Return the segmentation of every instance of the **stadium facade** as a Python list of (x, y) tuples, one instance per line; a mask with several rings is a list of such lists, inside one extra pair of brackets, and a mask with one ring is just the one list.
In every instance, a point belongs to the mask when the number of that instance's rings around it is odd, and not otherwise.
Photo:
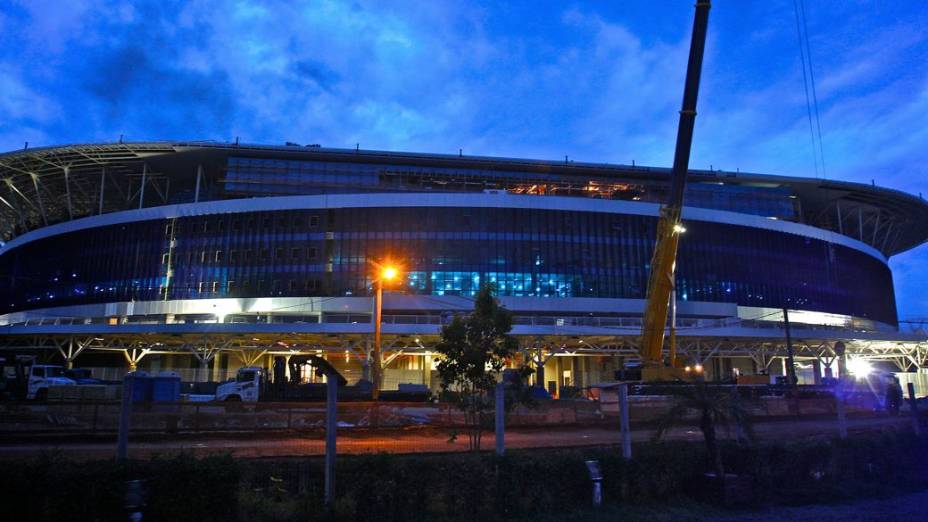
[[(216, 376), (243, 365), (269, 366), (272, 355), (322, 352), (352, 379), (365, 374), (373, 343), (372, 263), (389, 259), (403, 267), (401, 280), (386, 290), (383, 312), (385, 387), (409, 381), (434, 385), (432, 351), (441, 325), (457, 312), (469, 310), (479, 285), (493, 282), (504, 305), (514, 312), (524, 360), (545, 365), (545, 386), (584, 385), (613, 378), (617, 370), (635, 361), (658, 209), (668, 187), (668, 169), (636, 166), (288, 146), (158, 142), (77, 145), (15, 151), (0, 155), (0, 350), (30, 351), (80, 365), (185, 370)], [(785, 352), (783, 309), (788, 309), (794, 348), (805, 380), (838, 371), (836, 343), (843, 343), (849, 356), (891, 361), (901, 369), (921, 368), (928, 359), (924, 332), (899, 328), (889, 258), (928, 240), (928, 205), (920, 198), (872, 185), (711, 170), (690, 172), (676, 280), (676, 317), (679, 352), (719, 379), (741, 374), (780, 373)]]

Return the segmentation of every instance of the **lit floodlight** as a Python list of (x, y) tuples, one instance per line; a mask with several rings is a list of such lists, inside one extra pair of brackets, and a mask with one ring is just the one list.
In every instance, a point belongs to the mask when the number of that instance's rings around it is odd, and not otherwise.
[(867, 377), (872, 371), (872, 366), (867, 360), (858, 358), (859, 359), (853, 359), (848, 362), (847, 367), (849, 373), (859, 377)]
[(697, 363), (694, 368), (695, 372), (699, 373), (703, 372), (703, 365)]
[(675, 224), (673, 229), (676, 233), (680, 234), (685, 233), (687, 229), (681, 224)]
[(398, 270), (394, 267), (388, 266), (384, 267), (381, 274), (383, 279), (388, 281), (394, 279), (398, 274)]

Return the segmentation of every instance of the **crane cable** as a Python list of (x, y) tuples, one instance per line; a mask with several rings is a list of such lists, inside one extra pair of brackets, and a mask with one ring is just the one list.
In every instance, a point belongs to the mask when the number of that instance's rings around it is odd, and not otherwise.
[[(820, 120), (810, 48), (804, 0), (793, 0), (801, 62), (810, 134), (812, 141), (813, 160), (816, 177), (818, 177), (820, 169), (822, 178), (827, 178), (825, 167), (824, 152)], [(813, 112), (815, 122), (813, 126)]]

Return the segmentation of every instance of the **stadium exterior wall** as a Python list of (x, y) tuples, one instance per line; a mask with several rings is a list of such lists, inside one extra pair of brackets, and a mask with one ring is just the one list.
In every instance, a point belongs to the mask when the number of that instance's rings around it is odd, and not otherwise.
[[(123, 212), (65, 222), (19, 236), (0, 250), (0, 270), (12, 276), (3, 290), (6, 312), (94, 303), (194, 299), (371, 295), (371, 267), (367, 261), (391, 258), (403, 266), (405, 280), (396, 290), (421, 296), (473, 295), (481, 283), (495, 283), (501, 296), (519, 297), (644, 299), (657, 206), (648, 203), (502, 194), (410, 194), (406, 193), (273, 197), (166, 206)], [(733, 303), (741, 306), (805, 310), (856, 317), (893, 325), (896, 321), (891, 275), (884, 256), (870, 246), (841, 235), (805, 225), (716, 210), (688, 208), (678, 271), (678, 298), (682, 301)]]

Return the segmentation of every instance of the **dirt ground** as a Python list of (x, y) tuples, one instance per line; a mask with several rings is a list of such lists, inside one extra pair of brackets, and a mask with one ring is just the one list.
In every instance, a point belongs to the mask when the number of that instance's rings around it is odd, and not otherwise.
[[(312, 432), (270, 434), (245, 432), (232, 435), (130, 438), (130, 458), (141, 459), (184, 452), (200, 456), (215, 454), (229, 454), (237, 458), (276, 458), (324, 454), (324, 431), (317, 430)], [(339, 454), (451, 452), (468, 450), (466, 434), (431, 428), (379, 430), (344, 429), (339, 431), (337, 447)], [(535, 429), (508, 429), (505, 436), (506, 448), (513, 449), (606, 445), (614, 445), (622, 442), (618, 426), (614, 429), (574, 427)], [(59, 452), (65, 457), (84, 460), (107, 458), (115, 455), (115, 440), (80, 441), (64, 439), (44, 440), (27, 440), (0, 443), (0, 459), (28, 458), (51, 452)], [(779, 440), (837, 436), (837, 427), (834, 420), (785, 420), (758, 422), (753, 427), (758, 440)], [(876, 416), (848, 420), (848, 428), (851, 433), (907, 429), (911, 421), (903, 417)], [(702, 434), (695, 428), (674, 429), (664, 437), (673, 440), (701, 440)], [(632, 430), (633, 443), (648, 441), (654, 436), (651, 429)], [(483, 447), (490, 450), (494, 444), (494, 434), (488, 431), (483, 438)]]

